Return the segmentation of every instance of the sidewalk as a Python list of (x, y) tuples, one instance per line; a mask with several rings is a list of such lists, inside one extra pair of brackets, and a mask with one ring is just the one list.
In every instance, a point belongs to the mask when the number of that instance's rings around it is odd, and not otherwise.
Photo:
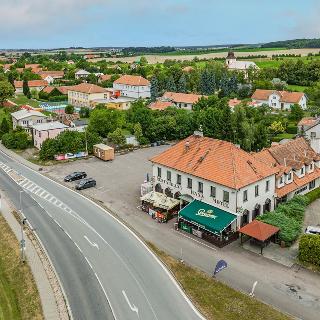
[[(44, 268), (42, 263), (39, 257), (37, 252), (29, 238), (26, 235), (25, 239), (26, 243), (26, 248), (25, 252), (28, 263), (32, 271), (39, 293), (44, 316), (45, 320), (55, 320), (59, 319), (59, 314), (56, 302), (53, 291)], [(10, 200), (6, 198), (5, 194), (1, 191), (0, 193), (1, 197), (0, 204), (0, 208), (3, 216), (19, 241), (21, 238), (21, 232), (20, 225), (15, 218), (12, 213), (13, 209), (10, 203)]]

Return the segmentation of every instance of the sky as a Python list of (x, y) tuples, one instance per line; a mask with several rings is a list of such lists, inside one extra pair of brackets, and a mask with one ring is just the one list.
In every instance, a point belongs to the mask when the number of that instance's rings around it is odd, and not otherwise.
[(320, 38), (320, 0), (140, 0), (0, 0), (0, 48), (56, 48), (76, 46), (88, 47), (103, 46), (107, 47), (128, 46), (157, 46), (166, 45), (173, 46), (212, 45), (217, 44), (258, 43), (299, 38)]

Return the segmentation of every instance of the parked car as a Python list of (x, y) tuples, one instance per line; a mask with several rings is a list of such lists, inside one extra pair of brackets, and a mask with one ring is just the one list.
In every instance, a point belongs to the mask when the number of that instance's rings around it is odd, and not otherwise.
[(316, 226), (308, 226), (305, 231), (305, 234), (318, 235), (320, 235), (320, 227)]
[(66, 182), (68, 182), (82, 179), (87, 177), (87, 174), (84, 172), (74, 172), (70, 174), (65, 177), (64, 180)]
[(77, 189), (75, 190), (80, 190), (92, 187), (95, 187), (96, 185), (96, 181), (94, 179), (90, 178), (85, 178), (87, 179), (83, 179), (77, 183), (75, 187)]

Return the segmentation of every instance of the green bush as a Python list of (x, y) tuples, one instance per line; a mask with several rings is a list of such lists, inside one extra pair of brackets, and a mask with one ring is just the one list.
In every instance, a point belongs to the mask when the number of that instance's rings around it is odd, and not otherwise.
[(273, 212), (267, 213), (263, 215), (258, 217), (257, 219), (264, 222), (280, 228), (279, 236), (280, 240), (284, 241), (288, 245), (297, 239), (301, 233), (304, 217), (305, 209), (309, 202), (307, 196), (297, 196), (285, 203), (279, 205)]
[(310, 192), (305, 195), (307, 198), (309, 203), (311, 203), (316, 200), (320, 198), (320, 188), (318, 188), (314, 189), (314, 190)]
[(9, 133), (4, 134), (2, 137), (2, 142), (5, 147), (9, 149), (18, 149), (22, 150), (28, 148), (31, 144), (31, 140), (29, 136), (25, 131), (21, 130), (17, 130)]
[(292, 134), (297, 134), (297, 126), (293, 125), (288, 125), (287, 129), (286, 130), (287, 133)]
[(65, 95), (61, 95), (59, 96), (51, 96), (49, 97), (49, 101), (57, 102), (66, 101), (68, 100), (68, 97)]
[(320, 236), (318, 235), (308, 235), (306, 234), (301, 237), (299, 245), (299, 260), (306, 262), (311, 263), (315, 265), (320, 266)]

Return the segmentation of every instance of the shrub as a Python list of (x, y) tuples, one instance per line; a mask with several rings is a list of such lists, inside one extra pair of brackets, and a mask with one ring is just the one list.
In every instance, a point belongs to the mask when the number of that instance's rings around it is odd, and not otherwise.
[(311, 203), (319, 198), (320, 198), (320, 188), (318, 188), (314, 189), (314, 190), (310, 192), (305, 195), (308, 200), (309, 203)]
[(306, 234), (301, 237), (299, 245), (299, 252), (298, 256), (300, 261), (308, 262), (318, 266), (320, 266), (320, 236), (318, 235), (308, 235)]
[(4, 134), (2, 137), (2, 141), (4, 146), (9, 149), (21, 149), (21, 150), (25, 149), (29, 147), (31, 143), (29, 136), (25, 131), (21, 130), (17, 130), (9, 133)]
[(288, 125), (286, 131), (287, 133), (292, 134), (297, 134), (297, 126), (293, 125)]
[(53, 96), (49, 97), (49, 101), (61, 102), (62, 101), (67, 101), (68, 99), (66, 95), (61, 95), (59, 96)]

